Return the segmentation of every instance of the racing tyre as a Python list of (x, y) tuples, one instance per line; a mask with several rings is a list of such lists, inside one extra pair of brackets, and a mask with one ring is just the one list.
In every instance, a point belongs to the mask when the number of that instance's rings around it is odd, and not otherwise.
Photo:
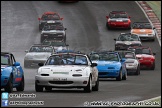
[(131, 28), (131, 24), (128, 28), (129, 31)]
[(125, 72), (124, 77), (123, 75), (122, 80), (126, 80), (127, 78), (127, 72)]
[(111, 29), (107, 22), (106, 23), (107, 30), (108, 28), (110, 30)]
[(91, 77), (89, 77), (89, 81), (88, 84), (84, 89), (85, 92), (90, 93), (92, 90), (92, 81)]
[(99, 89), (99, 79), (98, 77), (95, 85), (96, 86), (92, 87), (93, 92), (94, 91), (98, 91)]
[(39, 31), (43, 30), (42, 29), (40, 25), (39, 27)]
[(28, 68), (28, 65), (25, 61), (24, 64), (24, 68)]
[(16, 90), (19, 91), (24, 91), (24, 84), (25, 86), (24, 76), (22, 76), (22, 79), (18, 87), (16, 87)]
[(46, 91), (51, 91), (52, 89), (53, 88), (48, 86), (46, 87), (45, 88)]
[(35, 88), (36, 92), (43, 92), (43, 87), (36, 84), (38, 83), (35, 81)]
[(42, 36), (41, 39), (41, 44), (43, 42), (44, 38)]
[(5, 88), (5, 91), (9, 93), (11, 93), (13, 90), (13, 79), (12, 75), (11, 75)]
[(121, 81), (122, 79), (122, 72), (121, 69), (119, 75), (116, 79), (117, 81)]
[(116, 52), (118, 49), (119, 51), (119, 49), (115, 47)]
[(151, 70), (154, 70), (155, 68), (155, 63), (154, 61), (152, 68), (151, 66)]
[(137, 70), (135, 74), (135, 75), (139, 75), (140, 73), (140, 66), (138, 66)]

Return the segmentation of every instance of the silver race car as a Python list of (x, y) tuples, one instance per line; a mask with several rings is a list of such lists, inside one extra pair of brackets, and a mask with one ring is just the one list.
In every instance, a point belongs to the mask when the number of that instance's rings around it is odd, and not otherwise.
[(88, 55), (80, 53), (71, 53), (67, 52), (69, 53), (59, 53), (51, 55), (45, 63), (39, 63), (39, 66), (43, 66), (38, 69), (38, 70), (35, 77), (35, 88), (36, 92), (42, 92), (43, 90), (44, 87), (45, 89), (46, 90), (52, 90), (52, 88), (83, 88), (85, 92), (98, 91), (99, 87), (98, 71), (96, 67), (97, 65), (96, 63), (92, 63)]
[(117, 39), (113, 39), (115, 40), (115, 50), (127, 50), (128, 47), (133, 46), (142, 46), (141, 40), (140, 39), (138, 35), (129, 33), (121, 33)]
[(27, 50), (25, 51), (26, 53), (24, 60), (24, 66), (25, 68), (30, 67), (38, 67), (38, 63), (41, 62), (45, 62), (50, 55), (54, 53), (55, 53), (55, 51), (53, 47), (48, 45), (47, 45), (36, 44), (32, 45), (29, 51)]
[(126, 66), (126, 67), (128, 74), (130, 74), (134, 73), (135, 75), (139, 75), (140, 73), (140, 63), (138, 59), (136, 57), (135, 53), (131, 51), (116, 51), (119, 52), (120, 55), (123, 61), (125, 62)]
[(61, 40), (59, 39), (66, 41), (66, 32), (67, 28), (64, 28), (63, 23), (60, 21), (47, 21), (47, 22), (44, 26), (41, 33), (41, 42), (42, 44), (43, 40), (48, 39), (52, 39), (50, 40), (56, 39), (54, 40), (58, 39)]

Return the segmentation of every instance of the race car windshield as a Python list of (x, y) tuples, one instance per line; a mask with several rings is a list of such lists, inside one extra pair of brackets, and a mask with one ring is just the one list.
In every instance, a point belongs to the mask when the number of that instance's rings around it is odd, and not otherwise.
[(44, 20), (60, 20), (60, 19), (59, 15), (55, 14), (50, 14), (46, 15), (43, 15), (41, 19)]
[(108, 53), (110, 54), (106, 53), (101, 53), (99, 54), (91, 54), (90, 56), (91, 60), (95, 60), (108, 61), (119, 61), (118, 56), (117, 54), (113, 53)]
[(1, 65), (9, 65), (9, 56), (7, 55), (1, 55)]
[(151, 55), (151, 53), (149, 49), (144, 48), (142, 49), (136, 49), (135, 52), (137, 54), (146, 54)]
[(121, 13), (113, 13), (115, 14), (110, 14), (110, 18), (128, 18), (127, 14)]
[(152, 29), (152, 26), (151, 25), (146, 23), (147, 24), (133, 24), (133, 29)]
[(45, 65), (88, 65), (87, 58), (85, 56), (79, 55), (66, 54), (63, 54), (59, 55), (54, 55), (50, 57), (47, 61)]
[(135, 57), (133, 53), (125, 53), (125, 58), (130, 58), (135, 59)]
[(140, 41), (140, 40), (137, 35), (131, 34), (123, 34), (119, 36), (118, 40), (121, 41)]
[(53, 51), (52, 47), (39, 46), (34, 46), (30, 48), (29, 52), (52, 52)]
[(63, 25), (59, 24), (52, 23), (54, 24), (46, 24), (43, 29), (46, 30), (63, 30), (64, 29)]

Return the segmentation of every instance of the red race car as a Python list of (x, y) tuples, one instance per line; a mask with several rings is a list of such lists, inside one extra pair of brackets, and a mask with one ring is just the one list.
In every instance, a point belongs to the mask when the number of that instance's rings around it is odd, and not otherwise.
[(115, 28), (120, 28), (131, 29), (131, 23), (130, 16), (128, 16), (128, 14), (124, 11), (112, 11), (112, 13), (111, 11), (107, 17), (106, 15), (107, 23), (106, 21), (106, 26), (108, 29)]
[(41, 18), (38, 18), (39, 22), (39, 30), (43, 30), (42, 29), (44, 26), (46, 22), (47, 24), (47, 21), (52, 20), (52, 21), (59, 20), (63, 20), (63, 18), (61, 18), (59, 14), (56, 12), (45, 12), (42, 16)]
[(140, 68), (148, 68), (152, 70), (156, 69), (155, 68), (155, 57), (156, 53), (153, 53), (150, 47), (142, 46), (136, 46), (132, 47), (129, 47), (128, 50), (134, 51), (136, 55), (136, 56), (138, 59), (140, 63)]

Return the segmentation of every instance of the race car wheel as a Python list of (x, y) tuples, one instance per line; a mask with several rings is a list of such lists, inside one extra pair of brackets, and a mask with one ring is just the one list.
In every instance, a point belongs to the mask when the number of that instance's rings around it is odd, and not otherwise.
[(116, 51), (120, 49), (116, 47), (115, 48)]
[(135, 74), (135, 75), (139, 75), (140, 73), (140, 67), (138, 66), (137, 70)]
[(24, 68), (28, 68), (28, 64), (24, 61)]
[(41, 37), (41, 43), (45, 40), (43, 39), (45, 38)]
[(155, 68), (155, 63), (154, 61), (152, 68), (151, 66), (151, 70), (154, 70)]
[(106, 23), (107, 30), (108, 28), (110, 30), (111, 29), (107, 22)]
[(117, 81), (121, 81), (122, 79), (122, 70), (120, 70), (119, 75), (116, 79)]
[(35, 88), (36, 92), (42, 92), (43, 90), (43, 86), (41, 86), (37, 85), (37, 82), (35, 80)]
[(6, 86), (5, 89), (6, 92), (11, 93), (13, 90), (13, 76), (11, 74), (10, 77)]
[(98, 91), (99, 89), (99, 79), (98, 77), (95, 85), (96, 86), (92, 87), (93, 92), (94, 91)]
[(127, 78), (127, 72), (125, 72), (124, 77), (123, 75), (122, 80), (126, 80)]
[(43, 30), (42, 29), (40, 25), (39, 27), (39, 31)]
[(84, 91), (90, 93), (92, 90), (92, 81), (91, 77), (89, 77), (89, 81), (87, 85), (84, 89)]
[(52, 87), (47, 87), (49, 86), (45, 87), (46, 92), (47, 91), (51, 91), (52, 89)]
[(24, 82), (24, 76), (22, 76), (22, 79), (18, 87), (16, 87), (16, 90), (19, 91), (24, 91), (24, 86), (25, 82), (24, 84), (25, 80)]
[(131, 24), (128, 28), (129, 31), (131, 28)]

